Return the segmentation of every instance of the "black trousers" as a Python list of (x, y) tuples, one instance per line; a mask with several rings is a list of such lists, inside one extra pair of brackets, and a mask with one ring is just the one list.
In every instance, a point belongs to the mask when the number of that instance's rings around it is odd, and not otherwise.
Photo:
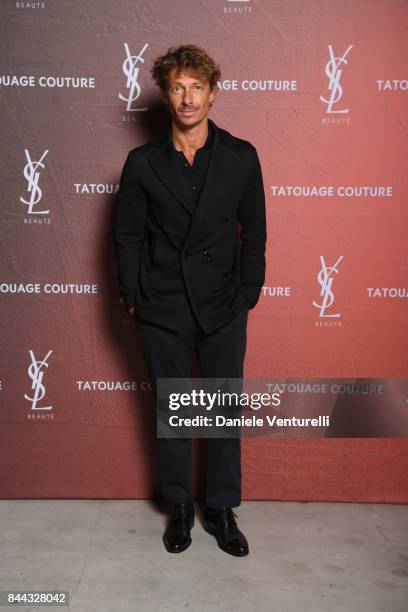
[[(244, 361), (246, 350), (248, 309), (244, 309), (223, 327), (208, 335), (204, 333), (191, 310), (189, 303), (186, 304), (183, 329), (178, 333), (145, 321), (136, 314), (135, 321), (154, 395), (155, 402), (157, 402), (157, 378), (190, 378), (193, 354), (195, 350), (204, 378), (228, 377), (235, 378), (243, 378)], [(208, 508), (235, 507), (241, 505), (241, 437), (230, 438), (207, 438), (206, 481), (205, 503)], [(173, 503), (182, 503), (192, 500), (192, 438), (158, 438), (160, 491), (162, 500)]]

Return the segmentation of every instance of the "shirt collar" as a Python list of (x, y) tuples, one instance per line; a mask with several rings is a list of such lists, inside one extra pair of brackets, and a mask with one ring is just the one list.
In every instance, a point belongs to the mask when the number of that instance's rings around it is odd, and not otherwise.
[[(210, 122), (208, 120), (208, 134), (205, 142), (202, 148), (208, 148), (212, 146), (214, 139), (214, 129)], [(178, 153), (182, 153), (182, 151), (178, 151), (174, 146), (172, 139), (171, 124), (168, 128), (168, 132), (167, 133), (168, 137), (168, 141), (172, 144), (173, 149)]]

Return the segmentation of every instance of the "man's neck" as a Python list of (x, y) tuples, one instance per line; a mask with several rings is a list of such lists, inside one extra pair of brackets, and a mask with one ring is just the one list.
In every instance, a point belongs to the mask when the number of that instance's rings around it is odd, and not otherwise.
[(196, 151), (205, 144), (208, 134), (209, 127), (208, 123), (208, 119), (204, 119), (200, 124), (196, 125), (191, 128), (181, 129), (173, 122), (171, 128), (173, 145), (178, 150), (193, 156)]

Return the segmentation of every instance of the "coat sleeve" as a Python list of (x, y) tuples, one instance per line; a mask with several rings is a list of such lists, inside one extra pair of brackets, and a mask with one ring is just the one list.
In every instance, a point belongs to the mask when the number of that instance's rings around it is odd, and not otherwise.
[(146, 196), (141, 186), (132, 161), (132, 152), (129, 152), (122, 170), (116, 204), (114, 222), (114, 248), (116, 260), (120, 300), (127, 309), (134, 306), (137, 289), (140, 261), (144, 238), (144, 234), (147, 210), (147, 201)]
[(238, 208), (238, 220), (241, 226), (240, 235), (241, 240), (240, 263), (240, 275), (241, 289), (246, 296), (252, 309), (258, 301), (264, 283), (266, 263), (265, 258), (265, 252), (267, 235), (266, 224), (265, 195), (261, 167), (256, 149), (251, 143), (250, 152), (249, 173), (246, 186)]

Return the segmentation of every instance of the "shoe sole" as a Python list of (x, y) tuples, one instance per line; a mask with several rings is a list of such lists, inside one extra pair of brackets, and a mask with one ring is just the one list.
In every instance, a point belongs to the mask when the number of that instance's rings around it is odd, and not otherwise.
[(249, 549), (248, 551), (240, 552), (233, 552), (223, 546), (221, 541), (216, 530), (204, 523), (203, 526), (205, 531), (211, 535), (215, 536), (216, 539), (219, 547), (225, 552), (231, 555), (239, 557), (243, 557), (248, 555), (249, 553)]

